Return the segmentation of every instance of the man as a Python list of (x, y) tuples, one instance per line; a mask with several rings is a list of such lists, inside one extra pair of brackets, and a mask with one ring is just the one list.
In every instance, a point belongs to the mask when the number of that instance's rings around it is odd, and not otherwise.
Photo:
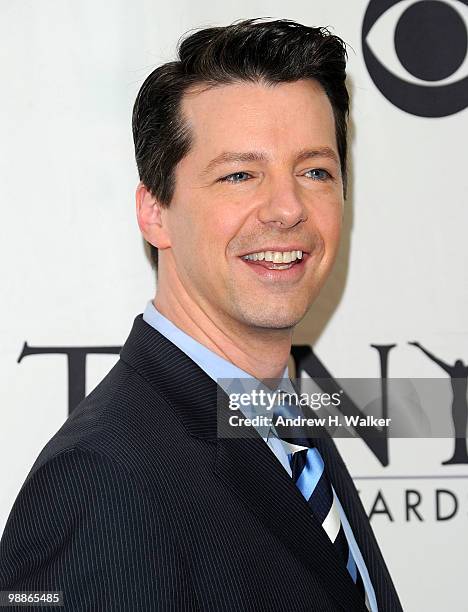
[(29, 474), (10, 515), (0, 548), (0, 589), (61, 591), (69, 610), (331, 611), (402, 610), (392, 582), (350, 477), (333, 443), (327, 438), (285, 441), (273, 425), (265, 435), (251, 427), (249, 436), (233, 438), (217, 435), (217, 380), (250, 378), (261, 382), (284, 377), (294, 326), (301, 320), (329, 274), (338, 249), (346, 174), (346, 123), (348, 96), (345, 85), (345, 51), (342, 41), (324, 29), (310, 28), (293, 22), (248, 20), (234, 25), (197, 31), (180, 44), (179, 60), (157, 68), (143, 84), (135, 104), (133, 122), (136, 157), (141, 180), (136, 193), (138, 224), (152, 251), (159, 275), (156, 298), (136, 320), (115, 367), (75, 411), (43, 450)]

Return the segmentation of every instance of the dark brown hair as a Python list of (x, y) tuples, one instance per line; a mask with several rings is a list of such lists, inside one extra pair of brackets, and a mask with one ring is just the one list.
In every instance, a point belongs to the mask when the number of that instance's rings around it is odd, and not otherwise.
[[(325, 28), (310, 27), (288, 20), (249, 19), (224, 27), (212, 27), (196, 31), (182, 39), (178, 46), (178, 59), (156, 68), (145, 80), (137, 96), (133, 111), (132, 124), (136, 161), (141, 181), (162, 206), (169, 206), (175, 188), (175, 169), (178, 163), (190, 150), (191, 134), (180, 113), (182, 97), (187, 90), (196, 85), (217, 86), (241, 81), (261, 82), (271, 85), (303, 79), (313, 79), (320, 83), (331, 103), (335, 117), (336, 136), (344, 187), (346, 183), (347, 124), (349, 98), (345, 83), (346, 51), (344, 42)], [(158, 252), (151, 244), (151, 255), (156, 268)]]

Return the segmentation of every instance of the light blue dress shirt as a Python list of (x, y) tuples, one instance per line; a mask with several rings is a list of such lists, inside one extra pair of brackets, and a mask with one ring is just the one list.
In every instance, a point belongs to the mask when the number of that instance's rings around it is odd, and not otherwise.
[[(244, 379), (255, 380), (251, 375), (221, 357), (184, 332), (159, 312), (151, 301), (149, 301), (143, 314), (144, 321), (150, 325), (186, 354), (193, 361), (209, 376), (222, 387), (224, 379)], [(351, 527), (335, 491), (341, 522), (351, 551), (362, 578), (366, 592), (366, 598), (371, 612), (378, 612), (375, 594), (366, 565), (353, 534)], [(288, 454), (294, 446), (275, 437), (270, 437), (268, 429), (256, 428), (259, 433), (291, 477), (291, 469), (288, 458)], [(282, 384), (281, 389), (289, 393), (295, 392), (289, 379), (287, 367), (282, 375), (286, 382), (286, 387)]]

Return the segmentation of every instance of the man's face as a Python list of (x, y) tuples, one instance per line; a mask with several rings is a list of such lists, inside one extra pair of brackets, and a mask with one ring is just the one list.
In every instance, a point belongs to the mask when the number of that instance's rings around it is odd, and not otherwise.
[(176, 185), (173, 200), (163, 213), (171, 247), (163, 251), (168, 278), (178, 276), (177, 283), (206, 313), (236, 327), (239, 323), (250, 327), (276, 329), (293, 327), (301, 320), (328, 276), (337, 252), (342, 219), (343, 191), (332, 107), (326, 95), (317, 83), (303, 80), (273, 86), (245, 83), (227, 85), (188, 94), (183, 98), (182, 111), (193, 135), (192, 148), (176, 167)]

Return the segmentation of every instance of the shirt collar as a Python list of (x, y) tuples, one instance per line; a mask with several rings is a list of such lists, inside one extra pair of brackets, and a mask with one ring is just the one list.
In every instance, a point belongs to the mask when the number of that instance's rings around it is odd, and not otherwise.
[[(236, 386), (236, 391), (243, 392), (245, 388), (242, 380), (248, 380), (247, 387), (252, 389), (252, 381), (256, 380), (253, 376), (215, 353), (183, 331), (158, 311), (150, 299), (142, 315), (144, 320), (163, 335), (189, 357), (228, 394), (234, 391), (232, 384)], [(288, 376), (288, 368), (286, 367), (283, 373), (281, 385), (281, 390), (290, 393), (296, 393)], [(258, 432), (266, 442), (269, 431), (264, 428), (257, 428)], [(262, 382), (257, 381), (260, 387)], [(234, 379), (233, 383), (227, 384)]]

